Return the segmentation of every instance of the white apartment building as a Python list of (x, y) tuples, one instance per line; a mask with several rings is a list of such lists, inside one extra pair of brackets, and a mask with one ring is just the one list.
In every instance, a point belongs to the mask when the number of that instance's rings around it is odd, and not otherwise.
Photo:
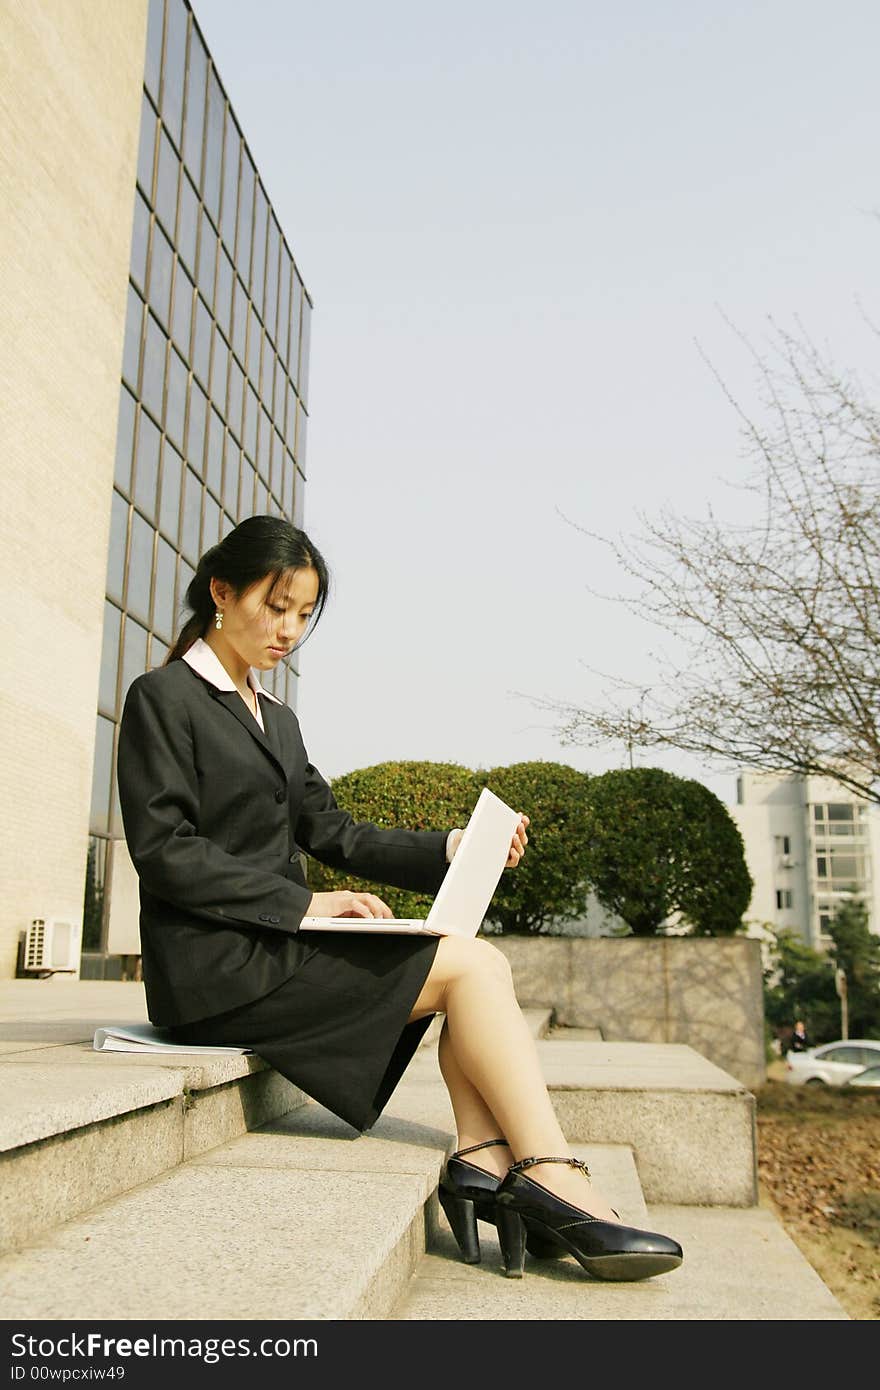
[(755, 885), (746, 917), (747, 921), (794, 929), (813, 947), (820, 950), (830, 943), (829, 925), (839, 904), (854, 896), (865, 900), (872, 930), (880, 933), (880, 807), (860, 800), (850, 791), (829, 779), (744, 770), (737, 779), (737, 804), (728, 808), (743, 837), (747, 863)]

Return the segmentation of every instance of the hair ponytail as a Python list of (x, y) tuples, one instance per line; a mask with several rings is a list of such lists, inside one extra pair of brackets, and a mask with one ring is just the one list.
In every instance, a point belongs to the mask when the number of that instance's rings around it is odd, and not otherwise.
[(210, 588), (211, 580), (216, 578), (230, 584), (237, 597), (271, 574), (276, 584), (286, 572), (311, 568), (317, 573), (319, 585), (313, 620), (309, 627), (310, 633), (325, 605), (329, 589), (329, 572), (325, 561), (304, 532), (282, 518), (271, 516), (253, 516), (243, 521), (218, 544), (207, 550), (200, 559), (195, 574), (186, 591), (185, 605), (193, 614), (185, 622), (164, 661), (163, 666), (182, 657), (197, 639), (204, 636), (214, 615), (214, 603)]

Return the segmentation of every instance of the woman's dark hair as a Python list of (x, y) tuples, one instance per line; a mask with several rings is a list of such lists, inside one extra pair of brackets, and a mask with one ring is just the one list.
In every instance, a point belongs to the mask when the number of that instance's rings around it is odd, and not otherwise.
[(308, 633), (312, 631), (326, 603), (330, 579), (326, 562), (304, 532), (282, 518), (269, 515), (248, 517), (225, 536), (223, 540), (202, 555), (195, 574), (186, 591), (186, 605), (193, 613), (184, 625), (162, 665), (167, 665), (183, 656), (197, 638), (203, 637), (214, 617), (215, 605), (209, 588), (212, 579), (224, 580), (231, 585), (237, 597), (271, 574), (273, 578), (272, 593), (286, 572), (312, 568), (318, 576), (318, 594)]

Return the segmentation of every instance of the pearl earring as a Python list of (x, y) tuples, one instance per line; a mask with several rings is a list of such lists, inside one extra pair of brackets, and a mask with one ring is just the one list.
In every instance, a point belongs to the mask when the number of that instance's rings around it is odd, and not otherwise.
[(215, 626), (216, 630), (222, 630), (223, 614), (221, 610), (217, 609), (215, 612)]

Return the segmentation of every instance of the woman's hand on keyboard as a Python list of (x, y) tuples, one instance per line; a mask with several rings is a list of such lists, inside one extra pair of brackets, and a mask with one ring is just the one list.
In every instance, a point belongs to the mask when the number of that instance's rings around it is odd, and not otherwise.
[(316, 893), (312, 896), (306, 915), (320, 917), (392, 918), (393, 914), (389, 906), (377, 896), (370, 893), (343, 890), (335, 892)]

